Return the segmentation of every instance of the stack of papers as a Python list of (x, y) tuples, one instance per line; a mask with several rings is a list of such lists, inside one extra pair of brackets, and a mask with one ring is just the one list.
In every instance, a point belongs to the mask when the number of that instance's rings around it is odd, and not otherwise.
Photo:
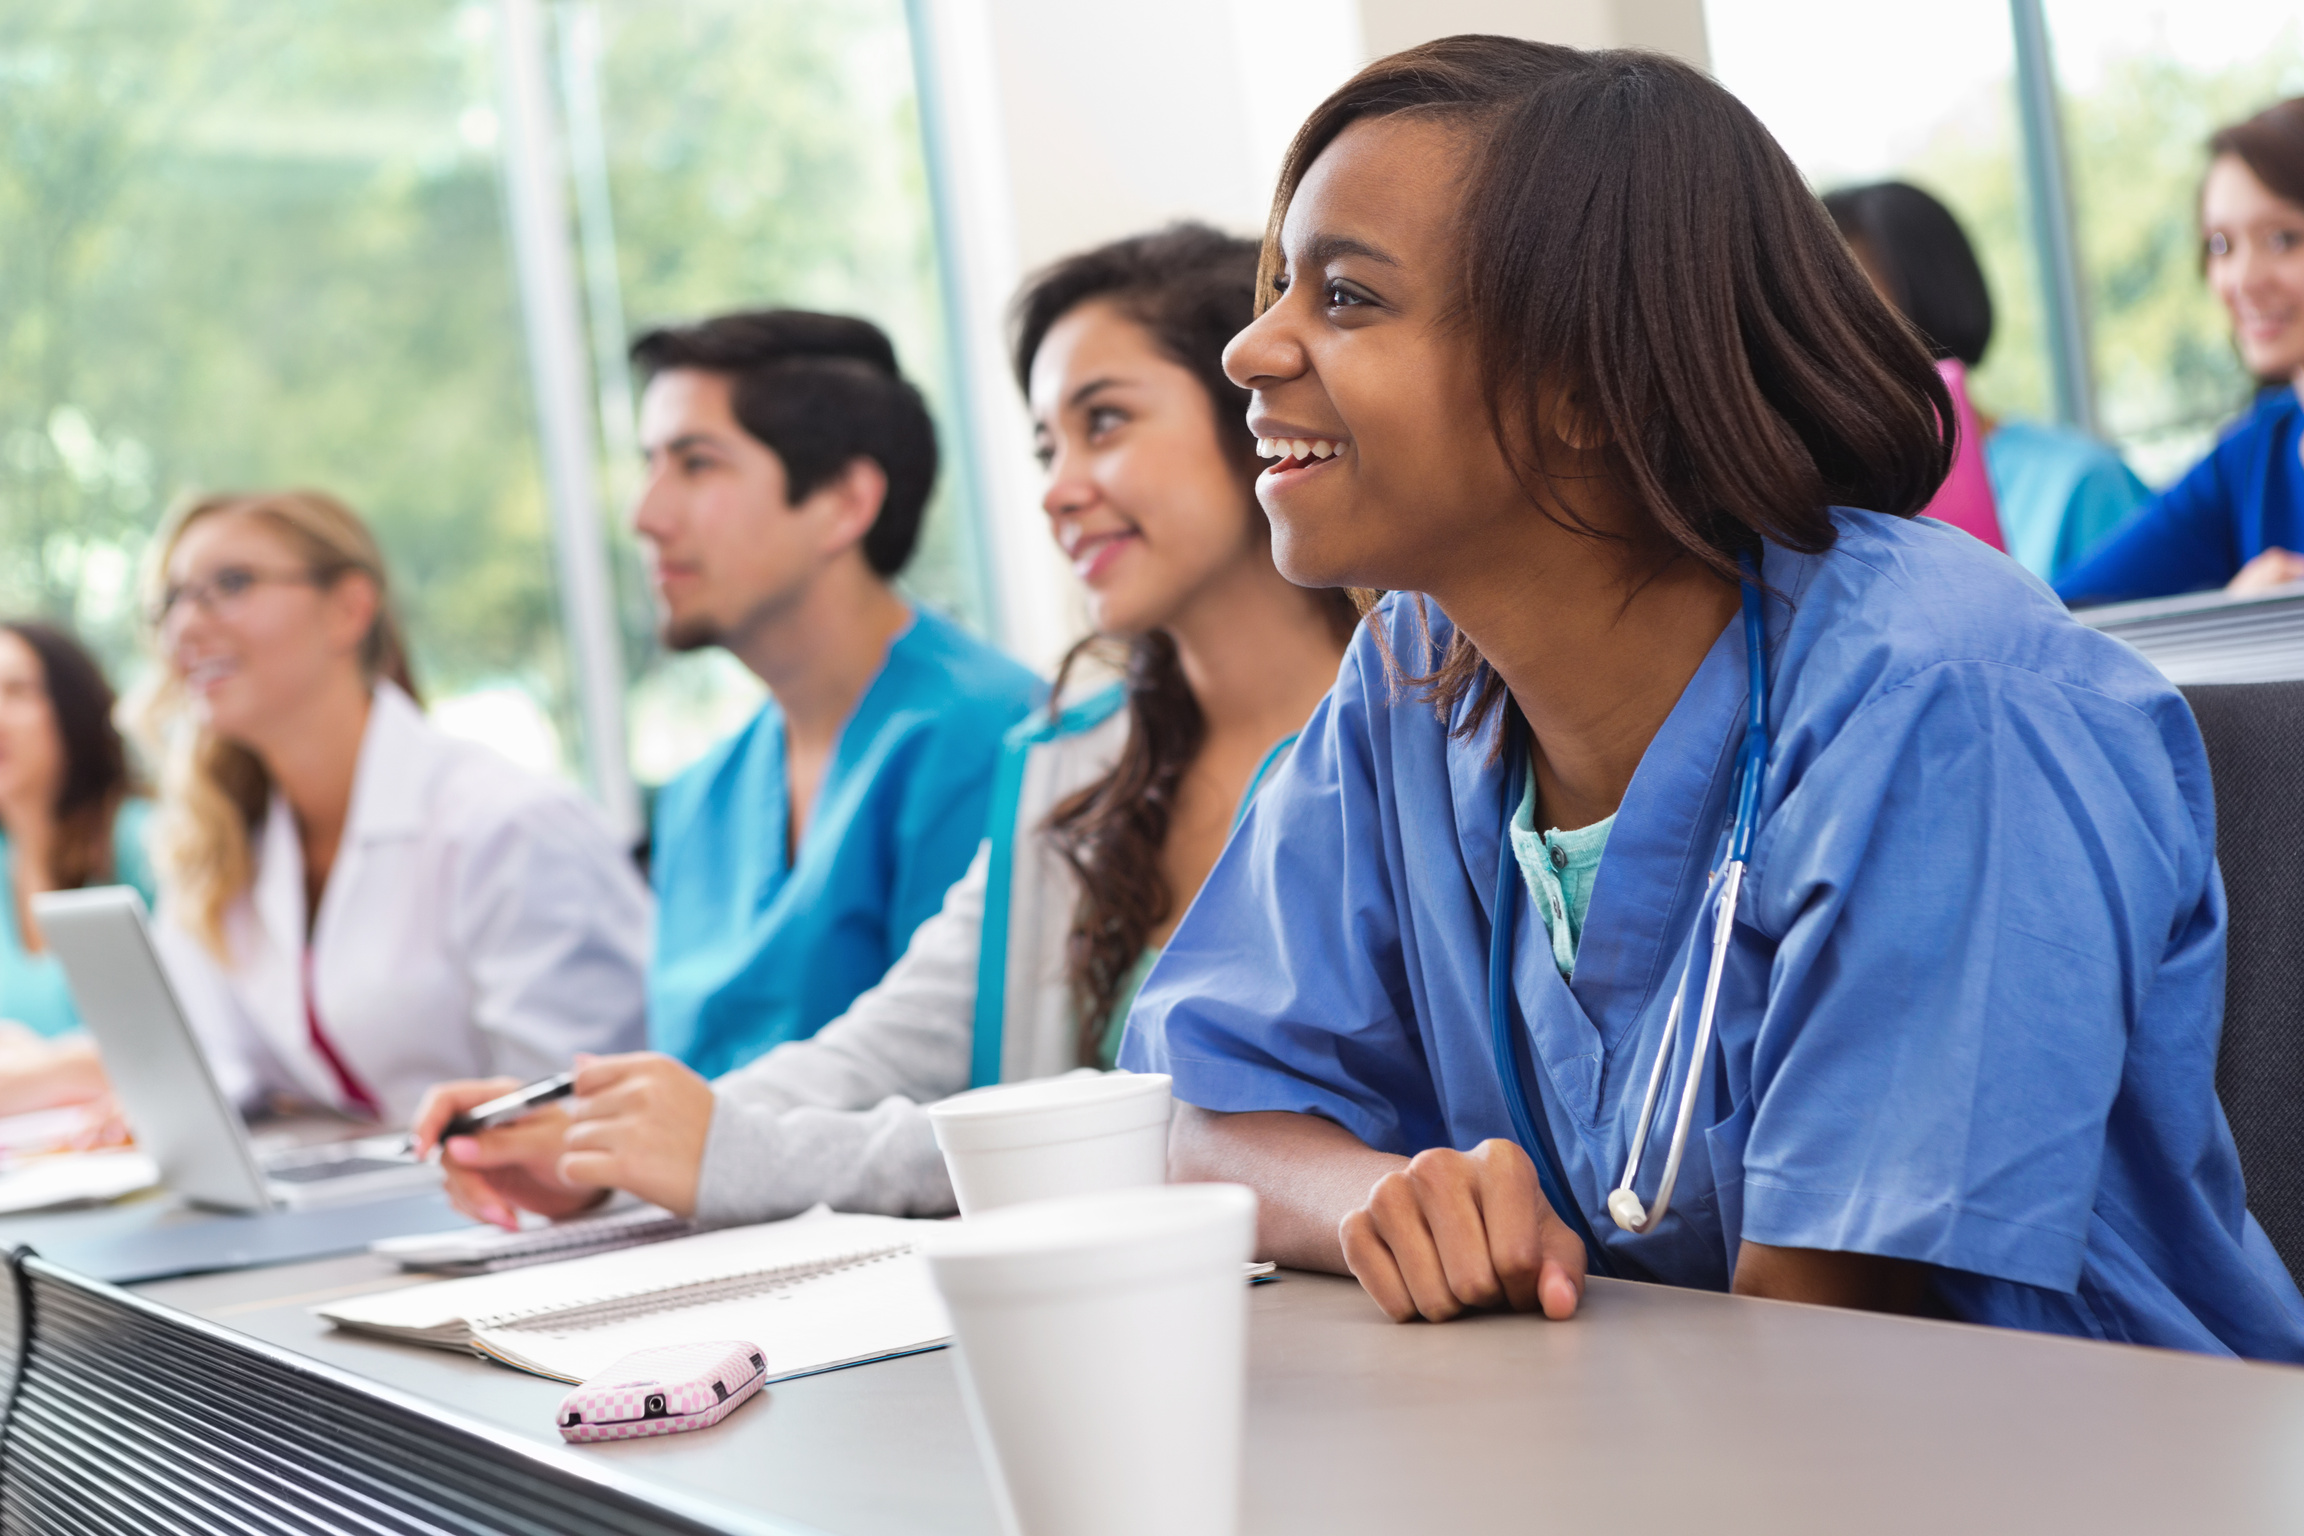
[(158, 1185), (160, 1172), (151, 1158), (127, 1146), (81, 1151), (109, 1118), (103, 1107), (75, 1105), (0, 1118), (0, 1215), (106, 1202)]
[(0, 1216), (111, 1201), (159, 1184), (158, 1165), (147, 1155), (128, 1147), (98, 1151), (50, 1154), (0, 1163)]

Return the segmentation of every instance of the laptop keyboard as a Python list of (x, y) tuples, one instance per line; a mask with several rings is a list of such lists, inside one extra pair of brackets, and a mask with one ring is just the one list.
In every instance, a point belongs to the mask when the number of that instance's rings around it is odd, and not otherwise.
[(321, 1161), (298, 1162), (266, 1168), (267, 1177), (275, 1182), (293, 1185), (307, 1184), (356, 1175), (402, 1169), (412, 1166), (409, 1160), (359, 1156), (351, 1156)]
[(307, 1186), (350, 1177), (418, 1167), (404, 1136), (369, 1136), (351, 1140), (275, 1149), (259, 1158), (266, 1177), (276, 1183), (294, 1186)]

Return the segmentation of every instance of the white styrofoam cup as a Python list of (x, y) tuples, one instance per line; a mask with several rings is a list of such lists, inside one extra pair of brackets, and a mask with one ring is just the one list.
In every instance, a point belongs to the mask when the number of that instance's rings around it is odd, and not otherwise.
[(1233, 1536), (1238, 1529), (1249, 1291), (1242, 1270), (1254, 1247), (1256, 1199), (1243, 1185), (1183, 1184), (1121, 1190), (1013, 1206), (945, 1225), (922, 1242), (952, 1320), (968, 1411), (988, 1462), (1004, 1529), (1012, 1536)]
[(1172, 1081), (1167, 1074), (1081, 1073), (977, 1089), (930, 1105), (928, 1115), (964, 1217), (1012, 1204), (1165, 1182)]

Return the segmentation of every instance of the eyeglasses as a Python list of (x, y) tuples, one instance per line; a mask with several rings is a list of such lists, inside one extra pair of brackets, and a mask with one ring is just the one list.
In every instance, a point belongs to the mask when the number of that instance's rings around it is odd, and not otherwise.
[(201, 580), (169, 584), (146, 614), (154, 628), (162, 627), (181, 605), (188, 602), (204, 614), (214, 616), (233, 607), (253, 589), (263, 584), (322, 586), (324, 578), (316, 571), (265, 571), (243, 566), (227, 566)]

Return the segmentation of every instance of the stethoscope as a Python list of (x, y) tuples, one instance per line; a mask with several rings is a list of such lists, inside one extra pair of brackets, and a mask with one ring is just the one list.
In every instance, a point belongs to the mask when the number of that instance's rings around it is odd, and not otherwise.
[[(1607, 1199), (1608, 1212), (1619, 1229), (1634, 1236), (1651, 1232), (1665, 1219), (1684, 1155), (1714, 1026), (1720, 987), (1746, 862), (1757, 824), (1759, 797), (1769, 751), (1767, 659), (1763, 604), (1753, 560), (1740, 554), (1742, 606), (1750, 678), (1748, 718), (1740, 751), (1726, 862), (1710, 878), (1686, 945), (1665, 1025), (1659, 1040), (1633, 1141), (1620, 1180)], [(1604, 1274), (1609, 1268), (1578, 1203), (1572, 1197), (1556, 1148), (1529, 1108), (1511, 1020), (1512, 947), (1521, 877), (1508, 829), (1515, 796), (1525, 780), (1524, 747), (1515, 734), (1507, 765), (1504, 795), (1506, 823), (1497, 881), (1488, 982), (1492, 1046), (1515, 1132), (1536, 1161), (1539, 1183), (1552, 1208), (1583, 1238), (1592, 1267)], [(1712, 924), (1712, 941), (1689, 1067), (1680, 1092), (1672, 1136), (1653, 1208), (1644, 1205), (1634, 1189), (1679, 1032), (1688, 977), (1707, 917)]]

